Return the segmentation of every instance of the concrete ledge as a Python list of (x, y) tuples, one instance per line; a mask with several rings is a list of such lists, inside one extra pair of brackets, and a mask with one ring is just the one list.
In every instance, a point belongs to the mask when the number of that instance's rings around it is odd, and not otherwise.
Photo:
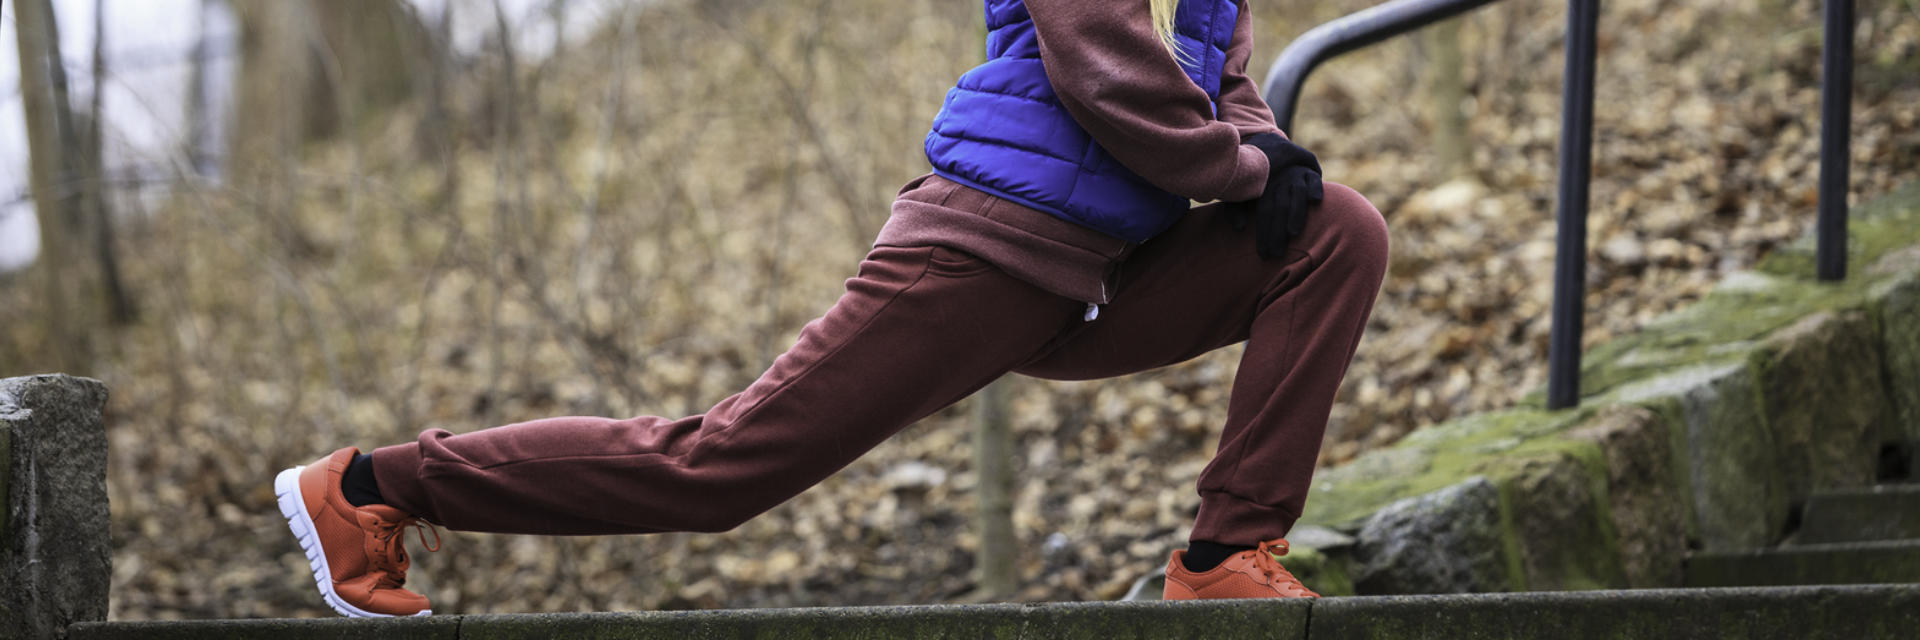
[(506, 639), (554, 637), (628, 639), (892, 639), (1189, 638), (1301, 640), (1375, 638), (1749, 638), (1758, 640), (1816, 638), (1907, 638), (1920, 624), (1920, 584), (1906, 585), (1568, 592), (1331, 598), (1314, 601), (1265, 600), (790, 609), (677, 612), (449, 616), (394, 620), (236, 620), (87, 623), (75, 626), (73, 640), (254, 638), (367, 638)]
[(1462, 596), (1396, 596), (1329, 599), (1314, 605), (1310, 637), (1316, 640), (1385, 639), (1461, 639), (1482, 640), (1554, 638), (1723, 638), (1762, 639), (1843, 638), (1906, 638), (1920, 625), (1920, 584), (1864, 587), (1812, 587), (1501, 594)]
[(1015, 639), (1019, 638), (1104, 639), (1201, 637), (1225, 640), (1305, 639), (1310, 602), (1211, 601), (1196, 603), (1166, 602), (1082, 603), (820, 608), (671, 612), (447, 616), (399, 620), (221, 620), (174, 622), (92, 623), (76, 627), (72, 640), (257, 638), (371, 638), (470, 639), (595, 638), (631, 640), (721, 638), (846, 640), (915, 639)]
[(290, 639), (319, 638), (350, 640), (452, 640), (460, 637), (463, 616), (427, 616), (429, 617), (372, 620), (339, 618), (315, 619), (266, 619), (81, 623), (74, 626), (68, 637), (72, 640), (116, 638), (134, 638), (152, 640), (184, 640), (262, 638)]

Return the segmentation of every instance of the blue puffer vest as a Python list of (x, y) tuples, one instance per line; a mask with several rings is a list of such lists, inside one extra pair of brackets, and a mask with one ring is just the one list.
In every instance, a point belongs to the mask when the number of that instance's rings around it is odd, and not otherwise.
[[(948, 179), (1132, 242), (1142, 242), (1171, 226), (1188, 208), (1188, 199), (1160, 189), (1120, 164), (1079, 126), (1059, 102), (1043, 68), (1034, 26), (1022, 0), (985, 0), (988, 61), (964, 74), (949, 94), (926, 139), (926, 151), (935, 173)], [(1190, 78), (1212, 98), (1217, 115), (1221, 76), (1239, 10), (1233, 0), (1183, 0), (1176, 14), (1176, 39), (1183, 52), (1179, 62)], [(1140, 55), (1167, 55), (1161, 48), (1140, 51)]]

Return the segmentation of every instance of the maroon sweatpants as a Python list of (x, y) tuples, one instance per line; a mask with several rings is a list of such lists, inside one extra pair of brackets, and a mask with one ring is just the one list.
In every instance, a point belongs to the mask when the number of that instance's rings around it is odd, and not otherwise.
[(380, 448), (373, 454), (377, 481), (390, 504), (456, 530), (540, 534), (601, 534), (728, 530), (819, 482), (908, 425), (960, 400), (1009, 371), (1053, 380), (1112, 377), (1180, 362), (1246, 340), (1218, 452), (1198, 480), (1202, 501), (1192, 539), (1246, 545), (1283, 536), (1301, 513), (1332, 402), (1372, 308), (1386, 267), (1387, 233), (1382, 216), (1354, 190), (1327, 182), (1325, 199), (1283, 261), (1258, 258), (1250, 231), (1236, 231), (1218, 205), (1196, 208), (1172, 229), (1144, 244), (1125, 262), (1113, 302), (1084, 322), (1085, 304), (1048, 293), (962, 252), (935, 247), (873, 249), (833, 309), (804, 328), (797, 343), (751, 386), (700, 415), (680, 419), (568, 417), (538, 420), (458, 435), (442, 430), (425, 431), (415, 443)]

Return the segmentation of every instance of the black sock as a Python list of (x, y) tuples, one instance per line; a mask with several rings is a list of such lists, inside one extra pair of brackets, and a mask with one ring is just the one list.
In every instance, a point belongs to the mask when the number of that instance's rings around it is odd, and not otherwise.
[(372, 464), (372, 457), (368, 454), (358, 454), (342, 474), (341, 487), (345, 498), (350, 505), (358, 507), (373, 504), (384, 504), (384, 500), (378, 488)]
[(1209, 571), (1215, 568), (1225, 560), (1233, 555), (1253, 548), (1249, 546), (1225, 545), (1207, 541), (1191, 541), (1188, 550), (1182, 557), (1182, 564), (1188, 571), (1198, 573)]

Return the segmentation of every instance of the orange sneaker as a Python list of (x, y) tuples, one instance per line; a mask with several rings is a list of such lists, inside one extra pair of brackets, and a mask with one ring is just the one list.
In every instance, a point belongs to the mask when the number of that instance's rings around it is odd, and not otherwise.
[(1163, 600), (1176, 600), (1242, 598), (1318, 598), (1318, 594), (1308, 589), (1277, 561), (1277, 557), (1286, 555), (1290, 546), (1284, 538), (1260, 543), (1257, 548), (1237, 553), (1209, 571), (1197, 573), (1188, 571), (1182, 562), (1185, 550), (1174, 550), (1167, 565)]
[[(359, 450), (349, 446), (309, 465), (279, 472), (274, 482), (279, 506), (310, 563), (316, 584), (327, 605), (347, 617), (380, 617), (430, 615), (428, 598), (402, 588), (410, 562), (399, 534), (407, 526), (433, 528), (395, 508), (383, 505), (351, 506), (341, 491), (341, 476)], [(419, 534), (428, 551), (438, 551), (439, 537), (435, 529), (435, 544), (426, 546), (424, 532)]]

